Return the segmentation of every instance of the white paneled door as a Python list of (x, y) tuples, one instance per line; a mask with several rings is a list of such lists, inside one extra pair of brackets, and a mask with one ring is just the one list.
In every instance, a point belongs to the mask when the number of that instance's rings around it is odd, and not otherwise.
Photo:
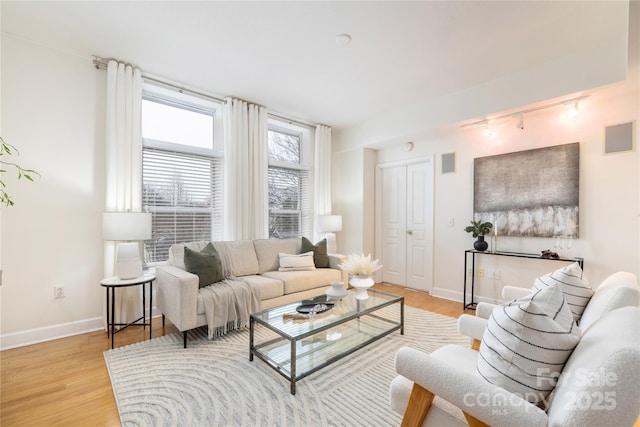
[(397, 284), (424, 291), (430, 291), (432, 286), (433, 254), (433, 161), (429, 160), (418, 163), (381, 168), (382, 179), (381, 210), (381, 241), (383, 272), (383, 282)]

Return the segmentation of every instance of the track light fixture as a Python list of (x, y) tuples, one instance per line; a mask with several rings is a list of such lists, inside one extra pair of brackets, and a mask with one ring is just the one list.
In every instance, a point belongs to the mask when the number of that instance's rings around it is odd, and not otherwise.
[(578, 114), (579, 100), (576, 100), (576, 101), (572, 103), (567, 103), (570, 105), (568, 115), (571, 118), (576, 118)]
[(490, 127), (489, 119), (484, 121), (484, 126), (485, 128), (483, 132), (485, 136), (486, 136), (490, 137), (494, 135), (494, 133)]
[(461, 125), (461, 127), (474, 126), (483, 126), (484, 128), (483, 133), (488, 136), (494, 135), (494, 133), (490, 128), (489, 123), (498, 120), (508, 118), (515, 118), (519, 119), (516, 127), (522, 130), (524, 129), (524, 114), (562, 105), (566, 106), (571, 105), (571, 109), (568, 114), (570, 118), (575, 118), (578, 113), (579, 102), (589, 97), (589, 95), (582, 96), (540, 106), (491, 118), (487, 118), (473, 122)]
[(514, 118), (519, 118), (519, 122), (516, 125), (517, 128), (523, 130), (524, 130), (524, 114), (521, 112), (511, 116)]

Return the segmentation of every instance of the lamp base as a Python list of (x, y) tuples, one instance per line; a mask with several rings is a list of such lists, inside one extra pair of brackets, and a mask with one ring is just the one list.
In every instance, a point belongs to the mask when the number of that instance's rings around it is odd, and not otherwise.
[(116, 250), (115, 275), (122, 279), (131, 279), (136, 278), (142, 275), (142, 262), (140, 258), (139, 245), (137, 242), (129, 242), (125, 243), (118, 243)]

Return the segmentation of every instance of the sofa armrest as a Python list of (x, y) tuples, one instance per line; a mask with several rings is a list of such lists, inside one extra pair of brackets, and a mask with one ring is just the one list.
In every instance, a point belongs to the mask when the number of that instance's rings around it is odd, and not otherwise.
[(505, 286), (502, 290), (502, 298), (507, 301), (511, 301), (515, 299), (521, 298), (531, 294), (531, 288), (523, 288), (511, 286)]
[(547, 426), (547, 415), (543, 410), (530, 403), (518, 396), (490, 383), (478, 375), (474, 375), (459, 368), (456, 365), (415, 349), (404, 347), (399, 349), (396, 355), (395, 366), (397, 373), (409, 379), (419, 386), (444, 399), (474, 417), (489, 425), (512, 425)]
[(345, 271), (340, 269), (339, 265), (345, 261), (346, 256), (341, 254), (328, 254), (329, 260), (329, 267), (333, 269), (341, 270), (341, 279), (345, 285), (348, 285), (348, 273)]
[(496, 306), (497, 305), (485, 302), (479, 302), (476, 306), (476, 317), (487, 319), (491, 316), (493, 310)]
[(196, 327), (197, 315), (197, 299), (199, 287), (199, 280), (197, 275), (193, 274), (174, 266), (167, 265), (156, 267), (157, 288), (156, 305), (159, 310), (181, 331), (185, 331)]
[(478, 317), (466, 314), (462, 314), (458, 319), (457, 325), (458, 327), (458, 332), (464, 335), (469, 337), (474, 340), (481, 341), (487, 324), (487, 320), (483, 318)]
[(341, 264), (346, 258), (346, 256), (341, 254), (328, 254), (329, 260), (329, 267), (335, 269), (340, 269), (339, 264)]

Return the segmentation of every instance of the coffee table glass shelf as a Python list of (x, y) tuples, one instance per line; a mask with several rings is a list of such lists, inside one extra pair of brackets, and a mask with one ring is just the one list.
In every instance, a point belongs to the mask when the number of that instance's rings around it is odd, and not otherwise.
[[(404, 297), (376, 290), (368, 290), (369, 299), (357, 300), (355, 291), (349, 290), (348, 294), (340, 299), (322, 296), (312, 300), (316, 303), (330, 302), (336, 304), (333, 308), (308, 319), (295, 311), (299, 305), (311, 303), (311, 299), (278, 307), (252, 314), (250, 320), (250, 361), (255, 356), (262, 360), (290, 381), (290, 394), (295, 394), (296, 381), (301, 379), (397, 330), (404, 335)], [(255, 343), (256, 327), (270, 330), (263, 342)]]

